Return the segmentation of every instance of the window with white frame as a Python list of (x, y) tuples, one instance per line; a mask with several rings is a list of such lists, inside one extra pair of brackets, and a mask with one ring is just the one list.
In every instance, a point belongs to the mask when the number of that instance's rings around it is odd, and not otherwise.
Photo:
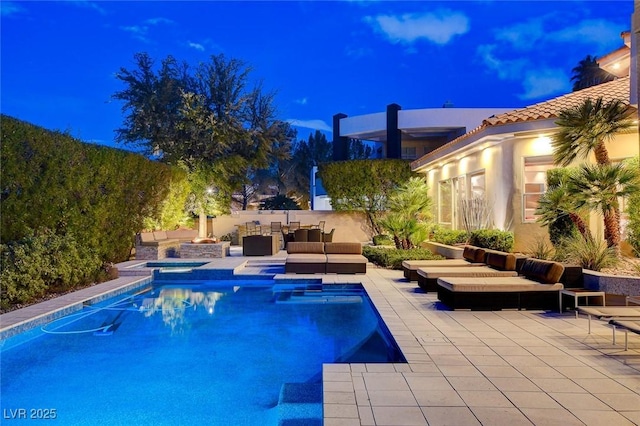
[(438, 223), (447, 227), (451, 227), (453, 215), (452, 185), (452, 184), (452, 179), (447, 180), (439, 182), (438, 196)]
[(537, 157), (528, 157), (524, 158), (523, 197), (523, 222), (531, 222), (535, 221), (537, 217), (535, 213), (542, 195), (546, 192), (547, 184), (547, 178), (546, 180), (547, 171), (555, 167), (552, 156), (541, 156)]

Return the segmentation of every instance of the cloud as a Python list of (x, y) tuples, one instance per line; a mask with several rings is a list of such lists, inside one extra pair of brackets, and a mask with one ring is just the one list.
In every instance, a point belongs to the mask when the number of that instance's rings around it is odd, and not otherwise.
[(91, 9), (101, 14), (102, 15), (106, 15), (107, 11), (100, 6), (100, 5), (95, 2), (82, 0), (74, 0), (67, 3), (70, 4), (80, 7)]
[(295, 103), (302, 105), (306, 105), (308, 103), (308, 99), (306, 97), (302, 97), (304, 98), (294, 100)]
[(476, 52), (486, 67), (497, 73), (500, 79), (516, 79), (523, 75), (525, 69), (530, 66), (528, 60), (520, 58), (516, 59), (499, 59), (495, 53), (498, 48), (497, 44), (490, 44), (488, 45), (479, 45), (476, 50)]
[(14, 2), (8, 1), (0, 1), (0, 16), (7, 17), (12, 16), (26, 12), (26, 9), (19, 5)]
[(527, 72), (522, 82), (524, 93), (518, 95), (519, 98), (525, 100), (542, 98), (546, 98), (561, 93), (568, 93), (571, 89), (570, 78), (562, 70), (558, 69), (544, 68), (546, 69), (535, 70)]
[(333, 129), (324, 121), (319, 119), (305, 120), (291, 119), (287, 119), (286, 122), (293, 126), (323, 131), (332, 132)]
[(351, 45), (344, 48), (345, 55), (352, 58), (356, 59), (364, 57), (372, 56), (374, 52), (371, 48), (359, 46), (355, 46)]
[(160, 17), (156, 17), (158, 18), (151, 18), (144, 21), (147, 24), (151, 25), (168, 24), (172, 24), (176, 23), (172, 20), (167, 18)]
[(450, 42), (454, 36), (464, 34), (469, 31), (469, 19), (462, 13), (444, 9), (440, 9), (432, 13), (393, 15), (378, 15), (374, 17), (368, 16), (364, 18), (365, 22), (372, 26), (374, 30), (384, 35), (387, 39), (393, 43), (411, 44), (421, 39), (425, 39), (439, 45), (444, 45)]
[(204, 51), (205, 49), (205, 48), (202, 44), (189, 41), (188, 42), (188, 46), (195, 49), (200, 51)]
[(155, 26), (163, 24), (172, 24), (175, 22), (166, 18), (159, 17), (157, 18), (151, 18), (144, 21), (142, 25), (121, 26), (120, 29), (126, 32), (131, 33), (133, 37), (141, 41), (146, 43), (150, 43), (151, 41), (147, 36), (150, 26)]
[[(571, 23), (559, 22), (557, 17), (553, 15), (547, 15), (541, 17), (533, 18), (526, 21), (496, 30), (494, 38), (498, 41), (503, 41), (517, 50), (529, 50), (540, 49), (541, 45), (560, 44), (583, 44), (595, 46), (598, 50), (605, 52), (621, 44), (620, 33), (625, 29), (612, 22), (601, 19), (589, 19)], [(556, 28), (560, 26), (562, 30), (553, 30), (552, 26)]]
[(591, 45), (595, 46), (604, 53), (609, 49), (617, 47), (622, 43), (620, 35), (624, 28), (620, 28), (620, 26), (608, 21), (600, 19), (594, 20), (586, 20), (579, 22), (575, 25), (563, 28), (562, 30), (547, 33), (546, 38), (563, 43), (578, 43)]

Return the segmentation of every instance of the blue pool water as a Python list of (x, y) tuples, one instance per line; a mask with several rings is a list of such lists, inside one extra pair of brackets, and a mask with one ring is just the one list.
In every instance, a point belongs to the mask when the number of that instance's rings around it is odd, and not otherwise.
[(307, 424), (321, 424), (321, 371), (323, 362), (404, 362), (402, 355), (387, 332), (361, 286), (327, 286), (293, 290), (272, 284), (248, 285), (236, 282), (154, 286), (138, 294), (121, 296), (84, 309), (80, 312), (2, 342), (1, 383), (1, 405), (4, 419), (25, 408), (27, 416), (46, 413), (31, 410), (54, 410), (59, 424), (149, 424), (276, 425), (287, 419), (308, 419)]

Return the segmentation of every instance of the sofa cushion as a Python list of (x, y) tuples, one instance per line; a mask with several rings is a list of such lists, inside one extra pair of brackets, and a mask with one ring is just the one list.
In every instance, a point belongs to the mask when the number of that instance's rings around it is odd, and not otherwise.
[(140, 233), (140, 242), (143, 243), (155, 242), (154, 234), (151, 232), (142, 232), (144, 233)]
[(326, 242), (325, 245), (325, 253), (330, 254), (356, 254), (360, 255), (362, 252), (362, 246), (360, 243), (340, 242)]
[(482, 248), (466, 245), (463, 250), (463, 259), (473, 263), (484, 263), (486, 251)]
[(417, 270), (418, 268), (433, 267), (457, 267), (478, 266), (482, 266), (482, 263), (470, 263), (469, 261), (462, 259), (439, 259), (437, 260), (406, 260), (402, 262), (403, 268), (411, 270)]
[(166, 231), (167, 238), (172, 239), (187, 240), (191, 240), (198, 237), (198, 231), (190, 229), (178, 229), (174, 230)]
[(327, 256), (323, 254), (319, 253), (294, 253), (288, 255), (286, 259), (286, 264), (301, 263), (327, 263)]
[(288, 242), (287, 245), (287, 253), (291, 254), (298, 253), (305, 253), (324, 254), (324, 243), (320, 242)]
[(521, 274), (527, 278), (546, 284), (553, 284), (558, 282), (564, 271), (564, 266), (557, 262), (528, 258), (524, 262), (520, 271)]
[(516, 267), (516, 258), (513, 254), (500, 252), (487, 252), (486, 255), (486, 264), (490, 266), (495, 269), (505, 271), (515, 271)]
[(364, 256), (356, 254), (328, 254), (326, 255), (328, 263), (357, 264), (367, 263), (368, 259)]
[(480, 266), (476, 267), (470, 267), (466, 268), (462, 267), (438, 267), (420, 268), (417, 270), (417, 274), (428, 279), (434, 279), (442, 277), (465, 277), (469, 278), (480, 277), (517, 277), (517, 272), (515, 271), (499, 270), (484, 266)]
[(154, 231), (153, 234), (156, 241), (159, 240), (164, 240), (168, 239), (166, 231)]
[(454, 292), (513, 292), (546, 291), (558, 291), (563, 289), (563, 285), (559, 283), (555, 284), (543, 284), (521, 277), (498, 277), (476, 278), (471, 281), (467, 278), (463, 277), (446, 277), (444, 278), (438, 278), (437, 282), (439, 286)]

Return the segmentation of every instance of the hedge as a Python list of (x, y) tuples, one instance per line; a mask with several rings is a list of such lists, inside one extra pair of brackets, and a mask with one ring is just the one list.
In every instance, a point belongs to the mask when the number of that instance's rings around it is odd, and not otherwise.
[[(168, 191), (173, 175), (170, 167), (150, 160), (140, 155), (126, 151), (83, 143), (63, 133), (49, 130), (3, 115), (0, 118), (0, 153), (2, 190), (1, 195), (0, 242), (2, 246), (2, 258), (20, 262), (35, 262), (35, 252), (47, 258), (32, 267), (46, 269), (56, 262), (60, 264), (58, 269), (73, 268), (73, 256), (64, 257), (70, 253), (62, 253), (59, 261), (52, 259), (56, 252), (76, 250), (89, 257), (95, 256), (100, 262), (91, 261), (97, 274), (103, 265), (128, 259), (134, 240), (134, 234), (142, 229), (144, 217), (157, 216)], [(43, 278), (47, 286), (63, 280), (65, 287), (72, 287), (84, 280), (73, 273), (66, 273), (61, 275)], [(40, 294), (40, 282), (27, 283), (18, 282), (16, 277), (12, 286), (34, 286), (33, 291), (21, 291), (24, 295)], [(7, 282), (3, 279), (2, 299), (8, 297)], [(44, 238), (39, 242), (30, 242), (30, 238)], [(57, 244), (63, 244), (56, 250), (50, 249)], [(62, 238), (58, 243), (54, 236)]]
[(393, 248), (387, 248), (368, 246), (363, 246), (363, 255), (371, 262), (379, 266), (392, 269), (402, 269), (402, 262), (405, 260), (420, 260), (443, 259), (443, 257), (434, 253), (427, 249), (419, 248), (410, 249), (406, 250)]

